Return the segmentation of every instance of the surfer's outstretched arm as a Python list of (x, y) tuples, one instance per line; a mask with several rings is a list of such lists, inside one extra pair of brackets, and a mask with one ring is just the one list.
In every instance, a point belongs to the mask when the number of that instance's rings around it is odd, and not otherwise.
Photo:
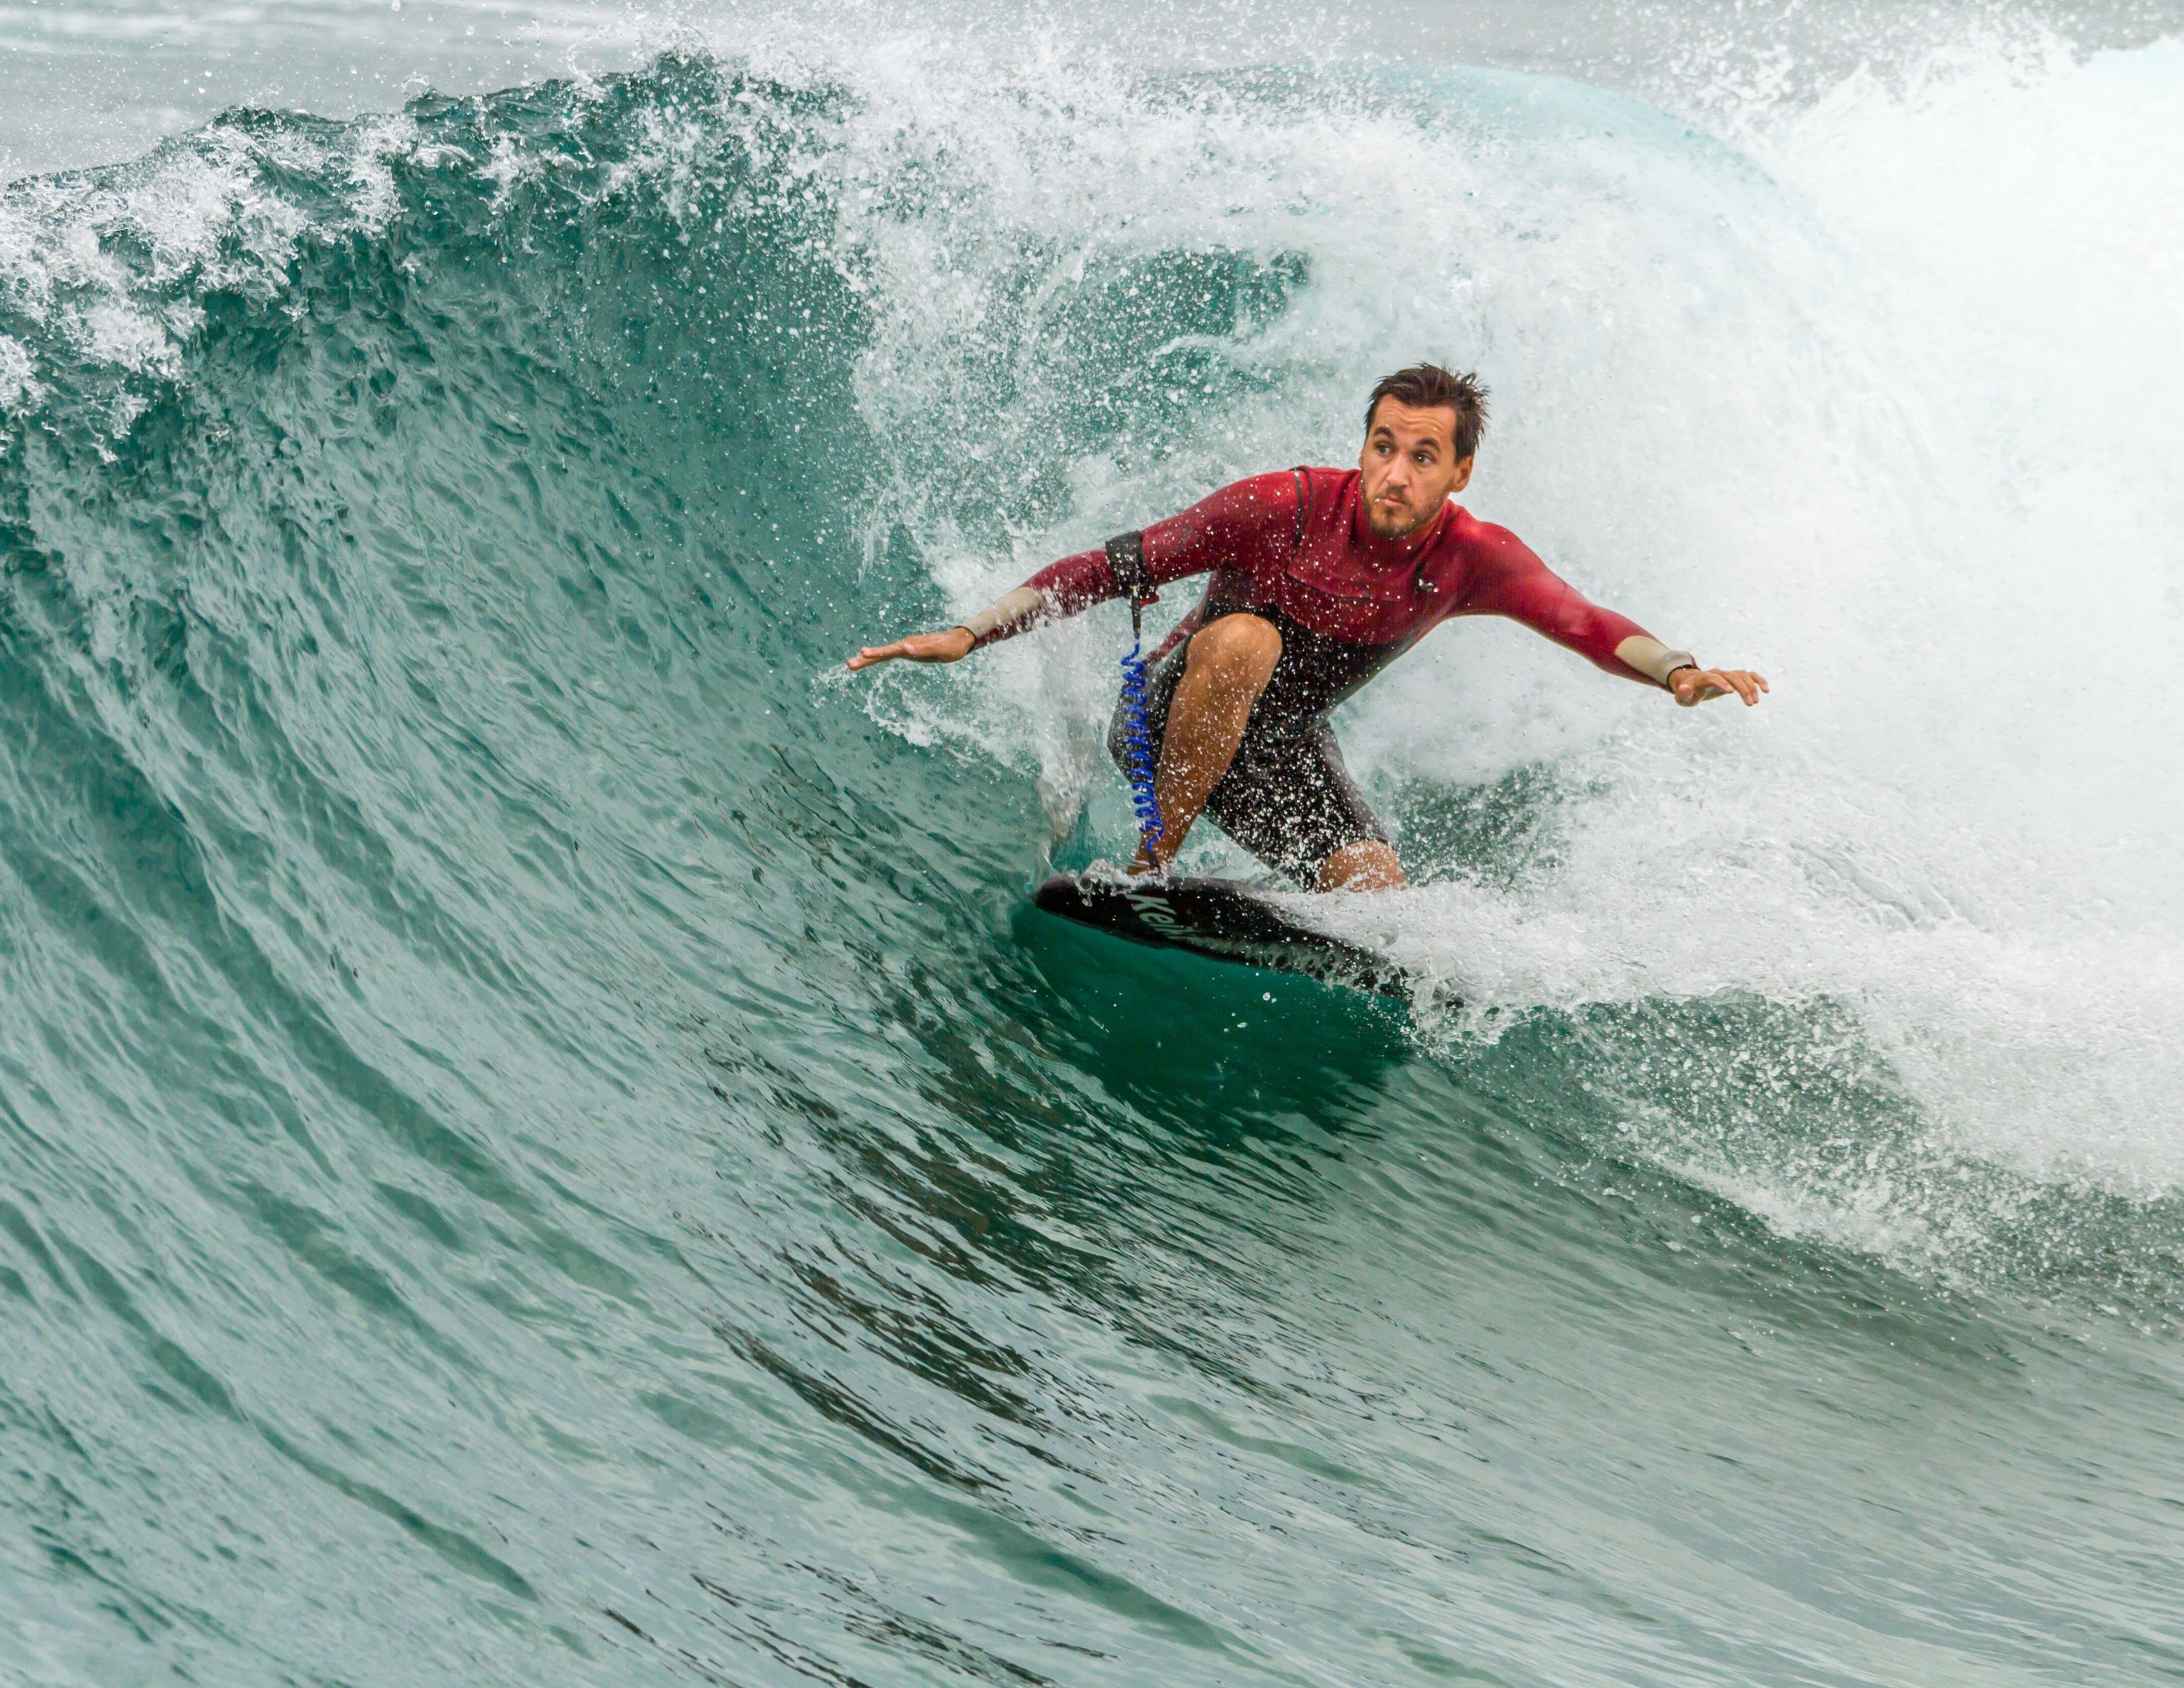
[(1590, 660), (1604, 671), (1665, 689), (1684, 707), (1734, 693), (1749, 707), (1770, 688), (1764, 677), (1748, 670), (1704, 668), (1686, 651), (1671, 649), (1624, 616), (1590, 602), (1545, 565), (1526, 546), (1503, 528), (1482, 528), (1491, 542), (1463, 605), (1465, 613), (1497, 614), (1514, 619)]
[[(1299, 499), (1296, 476), (1284, 471), (1248, 478), (1221, 489), (1185, 510), (1143, 530), (1140, 541), (1147, 573), (1154, 583), (1162, 585), (1218, 567), (1248, 568), (1261, 550), (1286, 554), (1293, 545)], [(890, 660), (950, 662), (976, 649), (1118, 597), (1122, 590), (1104, 548), (1064, 557), (947, 632), (915, 635), (883, 645), (865, 647), (847, 662), (852, 671)]]

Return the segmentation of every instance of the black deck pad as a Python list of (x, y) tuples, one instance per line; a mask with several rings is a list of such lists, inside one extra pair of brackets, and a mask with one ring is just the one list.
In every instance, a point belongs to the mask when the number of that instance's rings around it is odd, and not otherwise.
[(1042, 910), (1121, 938), (1155, 946), (1183, 949), (1209, 958), (1306, 975), (1331, 983), (1391, 996), (1407, 997), (1412, 992), (1402, 971), (1383, 955), (1293, 922), (1271, 896), (1244, 884), (1205, 877), (1122, 879), (1063, 874), (1047, 878), (1034, 893), (1034, 902)]

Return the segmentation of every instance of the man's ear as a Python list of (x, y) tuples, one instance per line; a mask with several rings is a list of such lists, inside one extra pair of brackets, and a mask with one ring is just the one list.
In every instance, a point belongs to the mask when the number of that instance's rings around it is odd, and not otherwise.
[(1450, 490), (1451, 495), (1463, 491), (1468, 486), (1472, 476), (1475, 460), (1474, 456), (1463, 459), (1456, 466), (1453, 481)]

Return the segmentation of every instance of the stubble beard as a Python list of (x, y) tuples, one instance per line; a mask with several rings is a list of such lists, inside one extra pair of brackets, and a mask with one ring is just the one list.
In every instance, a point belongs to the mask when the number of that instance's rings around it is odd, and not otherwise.
[(1407, 507), (1400, 507), (1392, 514), (1376, 502), (1368, 501), (1366, 510), (1368, 526), (1376, 537), (1389, 539), (1400, 539), (1416, 531), (1420, 523), (1407, 520), (1409, 513)]

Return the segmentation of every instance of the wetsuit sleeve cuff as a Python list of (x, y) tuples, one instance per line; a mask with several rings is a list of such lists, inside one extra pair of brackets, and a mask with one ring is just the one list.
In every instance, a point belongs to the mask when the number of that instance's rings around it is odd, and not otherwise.
[(1690, 652), (1671, 649), (1648, 635), (1635, 634), (1623, 639), (1615, 648), (1614, 656), (1628, 668), (1666, 688), (1670, 675), (1679, 668), (1696, 664)]
[(1022, 585), (957, 624), (973, 636), (974, 648), (1024, 630), (1047, 608), (1045, 595), (1036, 588)]

